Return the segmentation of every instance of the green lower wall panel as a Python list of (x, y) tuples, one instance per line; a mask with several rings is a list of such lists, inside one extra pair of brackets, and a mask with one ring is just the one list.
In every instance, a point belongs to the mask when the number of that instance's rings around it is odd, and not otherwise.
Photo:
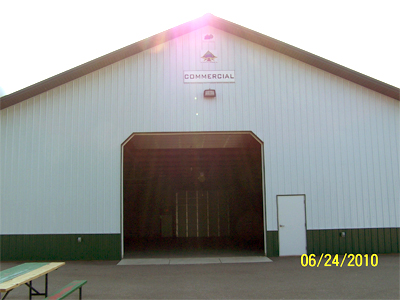
[[(57, 235), (0, 235), (0, 261), (35, 261), (39, 260), (43, 261), (64, 260), (117, 260), (121, 259), (121, 234), (61, 234)], [(312, 254), (321, 255), (322, 253), (337, 254), (351, 253), (372, 254), (400, 253), (400, 228), (366, 228), (364, 229), (343, 229), (321, 230), (307, 230), (307, 250), (308, 254)], [(267, 231), (267, 256), (271, 257), (275, 257), (279, 256), (279, 231)], [(341, 236), (341, 232), (345, 232), (345, 237)], [(78, 242), (78, 237), (81, 237), (81, 243)]]
[[(117, 260), (121, 258), (121, 234), (64, 234), (46, 235), (0, 235), (0, 257), (1, 261), (35, 261), (39, 260), (43, 261), (64, 260)], [(81, 243), (78, 242), (78, 237), (81, 237)]]
[(267, 238), (267, 256), (270, 257), (275, 257), (279, 256), (279, 244), (278, 231), (267, 231), (266, 240)]
[[(335, 254), (343, 254), (347, 253), (360, 254), (379, 254), (400, 253), (400, 228), (365, 228), (363, 229), (342, 229), (320, 230), (307, 230), (306, 234), (307, 238), (307, 254), (312, 254), (321, 255), (322, 253)], [(267, 256), (272, 257), (279, 256), (279, 231), (267, 231)], [(341, 232), (345, 232), (345, 237), (341, 236)]]
[[(365, 228), (363, 229), (345, 229), (323, 230), (307, 230), (307, 250), (308, 254), (312, 254), (321, 255), (322, 253), (335, 254), (343, 254), (347, 253), (360, 254), (375, 254), (396, 253), (400, 253), (400, 228)], [(340, 236), (343, 231), (346, 236)]]

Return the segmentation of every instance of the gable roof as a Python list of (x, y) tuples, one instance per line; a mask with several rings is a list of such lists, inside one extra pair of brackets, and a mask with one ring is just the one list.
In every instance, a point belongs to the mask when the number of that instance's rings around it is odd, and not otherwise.
[(380, 93), (400, 101), (400, 89), (340, 65), (318, 56), (257, 32), (236, 24), (214, 16), (210, 14), (206, 15), (150, 37), (105, 55), (25, 88), (0, 98), (0, 108), (3, 109), (40, 94), (61, 85), (71, 81), (119, 61), (165, 42), (200, 28), (208, 25), (268, 48), (313, 66)]

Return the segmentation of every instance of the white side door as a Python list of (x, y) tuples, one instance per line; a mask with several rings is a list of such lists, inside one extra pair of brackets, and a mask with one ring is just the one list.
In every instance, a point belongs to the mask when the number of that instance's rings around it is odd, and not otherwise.
[(305, 195), (286, 195), (277, 197), (278, 213), (279, 246), (280, 256), (293, 256), (305, 254), (307, 253), (306, 248), (306, 230), (305, 207)]

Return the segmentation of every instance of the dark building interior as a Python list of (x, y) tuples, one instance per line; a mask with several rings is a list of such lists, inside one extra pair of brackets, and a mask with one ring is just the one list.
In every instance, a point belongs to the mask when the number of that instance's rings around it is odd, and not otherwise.
[(227, 251), (239, 255), (264, 254), (262, 171), (261, 155), (262, 145), (251, 133), (193, 133), (191, 134), (143, 134), (133, 135), (123, 146), (124, 239), (125, 257), (152, 256), (217, 255)]

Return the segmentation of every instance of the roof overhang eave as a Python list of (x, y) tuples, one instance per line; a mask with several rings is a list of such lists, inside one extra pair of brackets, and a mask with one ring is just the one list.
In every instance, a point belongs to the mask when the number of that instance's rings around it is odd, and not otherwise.
[(228, 21), (221, 19), (210, 14), (206, 15), (155, 35), (105, 55), (25, 88), (0, 98), (0, 108), (4, 109), (11, 106), (81, 77), (119, 61), (178, 37), (208, 25), (250, 41), (293, 58), (355, 83), (400, 101), (400, 89), (340, 65), (318, 56), (298, 48), (249, 29)]

